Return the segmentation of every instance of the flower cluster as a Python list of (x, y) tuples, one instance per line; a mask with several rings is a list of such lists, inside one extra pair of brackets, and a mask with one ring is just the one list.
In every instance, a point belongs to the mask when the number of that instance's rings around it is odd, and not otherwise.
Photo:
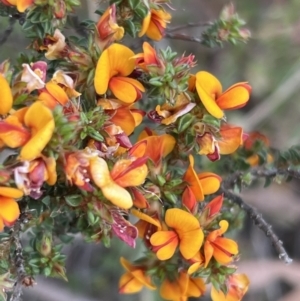
[[(182, 301), (192, 297), (201, 297), (205, 292), (207, 283), (212, 283), (211, 297), (215, 301), (240, 301), (247, 290), (249, 281), (245, 275), (235, 274), (239, 252), (237, 242), (224, 236), (230, 223), (222, 217), (223, 194), (218, 193), (222, 180), (220, 176), (208, 170), (199, 172), (203, 155), (212, 161), (220, 160), (221, 155), (233, 154), (243, 143), (246, 137), (241, 128), (227, 122), (224, 111), (238, 109), (246, 105), (250, 97), (251, 87), (247, 82), (236, 83), (224, 91), (220, 82), (215, 76), (205, 71), (191, 72), (196, 65), (194, 54), (178, 56), (170, 48), (163, 50), (157, 49), (148, 42), (143, 43), (142, 52), (137, 53), (120, 42), (127, 33), (157, 41), (163, 38), (167, 25), (171, 20), (168, 1), (147, 0), (143, 1), (113, 1), (97, 22), (88, 26), (89, 34), (87, 41), (81, 42), (73, 38), (66, 39), (62, 29), (57, 27), (45, 33), (39, 31), (33, 38), (31, 49), (39, 53), (39, 58), (24, 62), (13, 70), (7, 60), (0, 65), (0, 160), (0, 230), (13, 225), (21, 213), (38, 206), (36, 219), (27, 227), (36, 227), (40, 241), (35, 243), (35, 251), (27, 256), (37, 256), (26, 269), (34, 276), (39, 273), (66, 278), (62, 267), (63, 258), (59, 256), (50, 238), (58, 226), (63, 231), (81, 232), (90, 241), (101, 241), (108, 246), (111, 237), (117, 237), (133, 248), (140, 238), (146, 247), (145, 255), (134, 264), (121, 257), (121, 263), (127, 272), (120, 278), (120, 293), (136, 293), (144, 287), (155, 290), (159, 285), (161, 296), (167, 300)], [(40, 16), (42, 10), (56, 13), (51, 26), (62, 25), (67, 12), (77, 5), (77, 1), (52, 1), (51, 5), (40, 1), (17, 1), (1, 0), (4, 5), (15, 6), (18, 11), (27, 13), (28, 20), (24, 30)], [(142, 126), (148, 116), (148, 127)], [(256, 159), (252, 157), (248, 161), (253, 163)], [(133, 138), (134, 131), (140, 133)], [(51, 263), (49, 268), (45, 262)]]

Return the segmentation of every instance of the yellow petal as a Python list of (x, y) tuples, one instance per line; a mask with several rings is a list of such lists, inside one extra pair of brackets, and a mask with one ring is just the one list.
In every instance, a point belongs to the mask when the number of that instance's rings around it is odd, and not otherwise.
[(30, 161), (39, 156), (42, 151), (50, 140), (52, 136), (55, 126), (54, 119), (51, 110), (44, 105), (40, 102), (36, 102), (30, 106), (25, 115), (24, 119), (25, 125), (31, 129), (32, 135), (30, 139), (22, 148), (20, 155), (20, 160), (26, 160)]
[(22, 13), (29, 7), (33, 4), (34, 0), (17, 0), (17, 7), (18, 11)]
[(189, 213), (181, 209), (177, 208), (172, 208), (167, 210), (165, 218), (165, 221), (168, 226), (176, 230), (176, 232), (179, 231), (182, 233), (188, 232), (193, 230), (200, 229), (200, 225), (199, 222), (196, 217)]
[(124, 209), (128, 209), (132, 207), (133, 203), (130, 193), (125, 189), (115, 183), (112, 179), (106, 162), (104, 159), (98, 157), (91, 160), (90, 166), (90, 170), (92, 178), (96, 185), (101, 189), (104, 196), (115, 205)]
[(21, 198), (23, 196), (23, 192), (20, 190), (15, 188), (7, 187), (0, 187), (0, 196), (3, 196), (13, 198)]
[(220, 81), (211, 74), (207, 72), (203, 71), (196, 73), (196, 88), (199, 96), (204, 106), (209, 113), (213, 116), (220, 119), (225, 115), (216, 102), (216, 99), (222, 91), (222, 87)]
[(143, 20), (141, 29), (139, 33), (138, 32), (138, 37), (139, 37), (143, 36), (146, 32), (149, 26), (151, 19), (151, 15), (150, 11), (149, 11), (145, 18)]
[(1, 92), (0, 111), (0, 115), (4, 115), (8, 113), (12, 107), (13, 99), (12, 93), (9, 85), (7, 81), (3, 75), (1, 73), (0, 75), (0, 82)]
[(242, 135), (243, 137), (243, 130), (241, 127), (237, 127), (231, 126), (227, 124), (223, 124), (220, 130), (220, 133), (221, 137), (218, 141), (218, 145), (220, 150), (220, 154), (224, 154), (225, 155), (230, 154), (236, 151), (243, 142)]
[(180, 238), (179, 249), (183, 257), (188, 260), (189, 259), (193, 257), (198, 252), (199, 252), (200, 248), (202, 245), (204, 237), (203, 231), (200, 229), (195, 229), (185, 233), (185, 229), (183, 234), (179, 234)]
[(66, 93), (59, 85), (53, 82), (49, 82), (46, 84), (46, 88), (49, 93), (63, 106), (69, 101), (68, 95)]
[(97, 94), (105, 94), (108, 88), (108, 84), (109, 84), (111, 68), (109, 60), (109, 56), (108, 49), (104, 50), (99, 59), (96, 67), (94, 81), (95, 91), (96, 89)]
[(0, 219), (2, 219), (5, 225), (9, 226), (12, 223), (18, 218), (20, 213), (18, 204), (17, 203), (13, 198), (0, 196)]

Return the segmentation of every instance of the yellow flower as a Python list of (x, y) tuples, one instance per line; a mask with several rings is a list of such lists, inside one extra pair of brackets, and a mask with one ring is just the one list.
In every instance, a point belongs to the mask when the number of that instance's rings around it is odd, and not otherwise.
[(141, 92), (145, 92), (143, 85), (135, 79), (126, 77), (132, 73), (135, 67), (135, 60), (131, 58), (135, 55), (130, 48), (120, 44), (113, 44), (103, 51), (98, 61), (96, 68), (94, 82), (95, 89), (98, 94), (105, 94), (109, 88), (118, 99), (127, 104), (131, 104), (132, 103), (141, 97)]
[(17, 10), (22, 13), (28, 8), (34, 4), (34, 0), (6, 0), (8, 3), (14, 6), (16, 6)]
[(201, 228), (198, 220), (191, 214), (183, 210), (177, 208), (167, 209), (165, 217), (165, 222), (168, 227), (172, 229), (168, 231), (157, 231), (151, 236), (150, 241), (153, 247), (152, 249), (160, 260), (166, 260), (171, 258), (175, 252), (178, 245), (181, 254), (185, 259), (189, 259), (193, 257), (199, 250), (203, 242), (204, 235)]
[(127, 294), (136, 293), (140, 291), (144, 286), (152, 290), (155, 290), (156, 288), (152, 283), (150, 277), (146, 275), (145, 270), (143, 267), (133, 265), (128, 261), (124, 258), (122, 257), (121, 256), (120, 261), (122, 265), (126, 270), (127, 272), (121, 276), (119, 283), (119, 293)]
[(222, 291), (217, 291), (213, 286), (211, 292), (211, 297), (213, 301), (240, 301), (246, 293), (250, 282), (248, 278), (245, 274), (234, 274), (227, 277), (226, 284), (228, 291), (229, 292), (225, 295)]
[(221, 220), (219, 224), (220, 228), (209, 233), (205, 241), (204, 245), (205, 267), (206, 267), (213, 256), (216, 261), (222, 264), (229, 264), (232, 260), (234, 255), (238, 254), (238, 246), (236, 242), (230, 239), (223, 237), (223, 234), (227, 231), (228, 227), (228, 222), (225, 220)]
[(2, 187), (4, 186), (0, 187), (0, 231), (3, 231), (4, 226), (12, 226), (15, 221), (16, 221), (20, 214), (19, 207), (15, 199), (18, 198), (22, 197), (23, 195), (22, 191), (18, 189), (9, 187)]
[(158, 41), (162, 39), (167, 23), (169, 23), (171, 19), (171, 15), (162, 9), (157, 10), (153, 9), (152, 8), (144, 19), (142, 25), (142, 27), (138, 35), (140, 37), (144, 35), (145, 34), (151, 39)]
[(201, 71), (196, 74), (196, 88), (201, 101), (208, 112), (213, 116), (217, 118), (222, 118), (224, 115), (223, 110), (228, 110), (237, 109), (245, 106), (248, 101), (251, 90), (251, 86), (245, 82), (241, 82), (233, 85), (226, 90), (226, 91), (222, 93), (222, 86), (218, 79), (211, 74), (205, 71)]

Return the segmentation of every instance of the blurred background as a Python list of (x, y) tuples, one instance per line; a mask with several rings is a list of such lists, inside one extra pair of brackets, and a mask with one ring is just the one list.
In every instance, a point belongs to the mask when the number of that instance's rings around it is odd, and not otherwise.
[[(252, 37), (248, 43), (234, 46), (228, 44), (221, 48), (210, 49), (196, 43), (166, 39), (155, 46), (164, 48), (169, 44), (180, 56), (183, 52), (195, 54), (198, 63), (197, 70), (207, 70), (219, 78), (225, 88), (236, 82), (248, 81), (253, 88), (251, 100), (245, 108), (227, 115), (231, 122), (243, 126), (246, 131), (259, 130), (270, 138), (272, 147), (279, 148), (283, 150), (299, 142), (300, 129), (298, 125), (300, 121), (300, 0), (246, 0), (242, 1), (232, 1), (241, 17), (247, 21), (247, 26), (251, 31)], [(247, 273), (251, 282), (248, 294), (243, 300), (248, 301), (300, 301), (300, 204), (299, 200), (300, 186), (298, 182), (294, 181), (280, 185), (274, 184), (264, 190), (263, 184), (243, 193), (243, 199), (257, 208), (272, 225), (294, 260), (292, 264), (288, 266), (281, 262), (273, 251), (270, 241), (246, 216), (243, 230), (237, 233), (231, 233), (239, 242), (241, 257), (238, 271)], [(25, 291), (24, 301), (139, 301), (157, 301), (161, 300), (158, 294), (144, 290), (139, 294), (126, 296), (118, 294), (118, 280), (123, 271), (119, 263), (119, 257), (123, 256), (130, 260), (138, 258), (138, 251), (143, 251), (139, 245), (135, 251), (114, 239), (111, 249), (107, 249), (103, 246), (87, 244), (79, 235), (64, 251), (68, 254), (67, 267), (68, 283), (57, 280), (37, 278), (38, 285)], [(172, 6), (176, 9), (173, 13), (172, 26), (183, 24), (187, 22), (211, 21), (217, 18), (222, 8), (229, 1), (219, 0), (172, 0)], [(16, 24), (13, 32), (5, 44), (0, 47), (0, 61), (9, 58), (15, 60), (20, 49), (28, 43), (24, 38), (18, 24)], [(82, 1), (82, 8), (77, 10), (81, 21), (87, 18), (98, 19), (93, 13), (99, 6), (95, 0)], [(199, 36), (203, 28), (193, 28), (181, 32), (194, 36)], [(8, 27), (8, 19), (0, 18), (0, 33)], [(210, 300), (208, 290), (205, 298), (200, 300)]]

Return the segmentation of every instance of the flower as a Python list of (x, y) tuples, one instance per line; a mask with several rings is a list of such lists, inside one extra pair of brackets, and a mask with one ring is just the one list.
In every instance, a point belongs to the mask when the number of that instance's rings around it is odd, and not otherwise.
[(34, 4), (34, 0), (4, 0), (7, 2), (11, 5), (16, 6), (17, 10), (22, 13), (26, 11), (25, 10)]
[(19, 212), (19, 207), (15, 199), (23, 196), (23, 192), (21, 190), (14, 188), (1, 186), (0, 189), (0, 231), (3, 231), (5, 225), (6, 226), (12, 226), (15, 221), (19, 217), (20, 211)]
[(195, 103), (191, 103), (189, 98), (186, 93), (181, 93), (176, 97), (176, 101), (174, 105), (171, 105), (167, 103), (161, 106), (159, 105), (156, 106), (156, 111), (158, 115), (162, 118), (161, 121), (162, 124), (168, 125), (175, 122), (178, 118), (179, 117), (184, 115), (193, 109), (196, 105)]
[(220, 159), (220, 154), (227, 155), (233, 153), (239, 148), (239, 146), (243, 144), (243, 128), (227, 124), (222, 124), (218, 134), (218, 137), (216, 138), (213, 133), (207, 132), (202, 133), (204, 134), (197, 134), (196, 140), (200, 148), (199, 155), (206, 155), (211, 161), (215, 161)]
[(21, 77), (21, 81), (27, 83), (27, 84), (26, 88), (28, 93), (31, 93), (33, 90), (38, 89), (42, 89), (45, 85), (44, 81), (45, 77), (45, 73), (47, 68), (47, 63), (41, 61), (36, 63), (43, 69), (42, 70), (35, 65), (33, 64), (22, 64), (23, 69)]
[(221, 291), (217, 291), (213, 286), (211, 292), (211, 297), (213, 301), (240, 301), (246, 293), (250, 282), (248, 278), (245, 274), (232, 274), (234, 275), (229, 275), (226, 281), (226, 284), (228, 291), (226, 295)]
[(98, 94), (105, 94), (108, 88), (109, 88), (118, 99), (127, 104), (131, 104), (132, 103), (141, 97), (141, 92), (145, 92), (143, 85), (135, 79), (126, 77), (132, 73), (135, 67), (135, 61), (131, 58), (135, 55), (130, 48), (120, 44), (113, 44), (106, 48), (102, 53), (98, 61), (96, 68), (94, 82), (95, 89)]
[(230, 239), (222, 237), (227, 230), (229, 225), (226, 220), (222, 220), (219, 222), (220, 228), (209, 233), (205, 241), (204, 245), (205, 267), (206, 267), (213, 256), (216, 261), (222, 264), (227, 264), (231, 262), (234, 255), (238, 254), (238, 247), (236, 242)]
[(13, 100), (13, 98), (10, 87), (7, 81), (4, 76), (0, 73), (0, 82), (1, 92), (0, 111), (0, 115), (4, 115), (8, 113), (10, 110), (12, 106)]
[(150, 241), (153, 247), (152, 249), (160, 260), (166, 260), (172, 257), (176, 250), (177, 246), (179, 246), (180, 253), (185, 259), (189, 259), (193, 257), (199, 250), (203, 242), (204, 235), (201, 228), (198, 220), (191, 214), (181, 209), (175, 208), (167, 209), (165, 217), (165, 222), (168, 227), (172, 229), (167, 231), (157, 231), (151, 236)]
[(125, 259), (126, 258), (121, 257), (120, 259), (121, 265), (125, 268), (127, 272), (121, 276), (119, 283), (119, 293), (127, 294), (136, 293), (140, 291), (144, 286), (152, 290), (155, 290), (156, 288), (152, 283), (150, 277), (146, 275), (145, 267), (141, 266), (135, 266)]
[(56, 166), (56, 160), (52, 157), (48, 157), (42, 156), (39, 158), (37, 158), (31, 161), (24, 161), (21, 165), (14, 168), (14, 174), (15, 182), (18, 188), (23, 191), (25, 195), (30, 195), (32, 198), (37, 199), (43, 195), (42, 191), (40, 189), (45, 181), (48, 185), (54, 185), (57, 179)]
[(41, 46), (41, 50), (47, 50), (45, 54), (45, 57), (49, 60), (53, 60), (58, 59), (62, 57), (63, 53), (66, 49), (67, 45), (65, 41), (65, 37), (61, 32), (59, 29), (55, 29), (54, 35), (53, 36), (47, 35), (46, 39), (45, 39), (47, 43), (46, 44), (45, 46)]
[(156, 9), (151, 9), (143, 20), (142, 27), (138, 35), (140, 37), (141, 37), (145, 34), (151, 39), (157, 41), (161, 40), (164, 34), (164, 33), (167, 23), (169, 23), (171, 19), (171, 15), (162, 9), (154, 10)]
[(194, 195), (197, 201), (203, 201), (204, 199), (204, 195), (207, 195), (215, 193), (219, 188), (220, 187), (221, 177), (213, 173), (208, 172), (196, 174), (195, 170), (194, 169), (194, 159), (192, 155), (189, 155), (189, 158), (190, 164), (186, 172), (183, 177), (184, 181), (188, 183), (189, 187)]
[(108, 7), (99, 20), (96, 26), (97, 31), (99, 36), (99, 43), (100, 49), (104, 49), (109, 46), (112, 42), (117, 41), (123, 38), (124, 34), (124, 28), (120, 26), (118, 26), (116, 18), (116, 6), (117, 5), (113, 4), (112, 5)]
[(40, 102), (35, 102), (30, 107), (21, 109), (9, 116), (4, 120), (0, 122), (0, 140), (9, 147), (14, 148), (22, 146), (19, 158), (24, 161), (30, 161), (40, 156), (41, 153), (50, 140), (55, 127), (54, 119), (51, 111)]
[(142, 131), (138, 138), (139, 141), (136, 144), (137, 146), (146, 142), (146, 148), (145, 153), (144, 155), (150, 159), (154, 164), (157, 167), (161, 165), (162, 158), (166, 157), (169, 153), (171, 153), (175, 146), (176, 142), (175, 138), (172, 136), (168, 134), (164, 134), (159, 136), (154, 133), (154, 132), (147, 128), (143, 131)]
[(187, 301), (189, 297), (199, 297), (204, 294), (205, 290), (205, 285), (204, 281), (200, 278), (190, 278), (186, 272), (180, 272), (178, 277), (172, 281), (167, 278), (162, 283), (160, 290), (160, 294), (164, 300), (179, 301)]
[(201, 101), (206, 109), (210, 114), (216, 118), (221, 118), (225, 115), (222, 110), (228, 110), (237, 109), (245, 106), (249, 99), (249, 95), (251, 91), (251, 86), (246, 83), (248, 82), (240, 82), (235, 84), (230, 87), (224, 92), (222, 94), (222, 86), (218, 79), (211, 74), (205, 71), (201, 71), (196, 74), (196, 88)]

